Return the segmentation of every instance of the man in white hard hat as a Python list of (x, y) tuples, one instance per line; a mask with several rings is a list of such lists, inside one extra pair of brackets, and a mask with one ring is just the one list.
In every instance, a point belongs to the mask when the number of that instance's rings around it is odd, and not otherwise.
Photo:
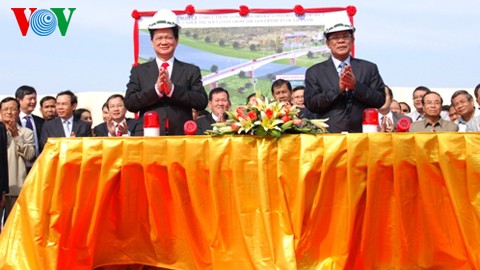
[(207, 95), (203, 86), (200, 70), (197, 66), (178, 61), (173, 55), (178, 44), (180, 26), (177, 23), (177, 17), (171, 10), (161, 9), (153, 16), (148, 27), (153, 48), (156, 54), (156, 59), (132, 68), (125, 96), (125, 107), (132, 112), (139, 112), (140, 128), (135, 131), (135, 135), (143, 135), (143, 116), (145, 112), (154, 111), (159, 114), (160, 135), (184, 135), (184, 123), (192, 118), (192, 108), (199, 110), (205, 109), (208, 103)]
[(326, 26), (324, 34), (327, 46), (331, 49), (331, 56), (328, 60), (310, 67), (306, 72), (304, 97), (306, 106), (312, 113), (317, 113), (320, 118), (329, 118), (328, 122), (329, 126), (328, 130), (333, 133), (348, 132), (362, 132), (362, 120), (364, 108), (380, 108), (385, 102), (384, 83), (375, 64), (367, 61), (355, 58), (350, 55), (351, 49), (355, 39), (354, 36), (355, 28), (347, 23), (337, 23), (330, 26)]

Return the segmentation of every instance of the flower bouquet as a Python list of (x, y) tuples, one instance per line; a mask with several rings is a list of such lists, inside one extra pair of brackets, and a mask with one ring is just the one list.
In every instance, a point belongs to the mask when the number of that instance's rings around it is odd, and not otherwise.
[(268, 100), (264, 101), (257, 97), (251, 105), (237, 107), (234, 112), (227, 111), (228, 118), (225, 122), (212, 124), (214, 130), (207, 130), (206, 133), (212, 135), (242, 134), (261, 135), (270, 135), (279, 138), (282, 133), (301, 133), (320, 134), (329, 132), (325, 129), (329, 126), (325, 123), (329, 119), (300, 119), (297, 115), (300, 110), (295, 106), (282, 102), (273, 102), (269, 103)]

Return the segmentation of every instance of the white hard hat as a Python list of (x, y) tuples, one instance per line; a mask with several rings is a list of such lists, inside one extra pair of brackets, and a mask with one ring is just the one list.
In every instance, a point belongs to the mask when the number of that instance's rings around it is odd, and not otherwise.
[(347, 31), (355, 32), (355, 28), (352, 25), (343, 23), (338, 23), (333, 25), (327, 26), (325, 28), (324, 35), (326, 36), (328, 34), (336, 32)]
[(180, 27), (177, 22), (177, 17), (175, 13), (174, 13), (170, 10), (165, 9), (161, 9), (153, 16), (149, 25), (148, 24), (148, 29), (156, 29), (171, 28), (176, 26)]

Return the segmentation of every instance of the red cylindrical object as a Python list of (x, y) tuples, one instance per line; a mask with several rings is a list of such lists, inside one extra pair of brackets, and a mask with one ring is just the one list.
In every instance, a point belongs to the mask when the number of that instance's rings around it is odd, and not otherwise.
[(398, 132), (408, 132), (410, 127), (411, 123), (410, 119), (406, 117), (402, 117), (398, 120), (396, 130)]
[(185, 135), (195, 135), (197, 131), (197, 126), (196, 122), (192, 120), (188, 120), (184, 125), (184, 131)]
[(153, 111), (149, 111), (144, 114), (144, 128), (159, 128), (159, 116), (157, 112)]
[(363, 111), (363, 120), (362, 124), (365, 125), (379, 125), (378, 120), (378, 113), (377, 109), (369, 108), (368, 108)]

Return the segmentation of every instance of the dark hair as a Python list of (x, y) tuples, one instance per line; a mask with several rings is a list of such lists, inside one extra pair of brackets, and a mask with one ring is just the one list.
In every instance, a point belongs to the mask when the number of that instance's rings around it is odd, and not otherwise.
[(63, 91), (57, 94), (56, 98), (57, 98), (62, 95), (66, 95), (70, 96), (71, 105), (79, 103), (78, 102), (77, 96), (71, 91), (69, 90), (65, 90), (67, 91)]
[(409, 105), (405, 102), (399, 102), (400, 108), (402, 104), (406, 106), (408, 108), (408, 112), (411, 112), (411, 109)]
[(25, 85), (21, 85), (16, 91), (15, 94), (15, 98), (20, 99), (22, 99), (26, 96), (24, 95), (37, 94), (36, 90), (33, 87)]
[(120, 94), (114, 94), (110, 96), (107, 100), (104, 105), (106, 105), (106, 108), (109, 109), (108, 105), (109, 101), (115, 98), (119, 98), (123, 101), (121, 102), (124, 102), (124, 96)]
[(442, 109), (440, 110), (445, 111), (449, 111), (451, 105), (442, 105)]
[(439, 93), (432, 91), (428, 92), (422, 97), (422, 105), (426, 105), (424, 104), (425, 98), (425, 97), (429, 95), (434, 94), (440, 97), (441, 103), (442, 105), (443, 103), (443, 99)]
[(475, 87), (474, 91), (474, 95), (477, 99), (478, 97), (478, 93), (480, 89), (480, 84), (479, 84)]
[[(246, 101), (247, 106), (249, 102), (249, 101), (251, 98), (256, 96), (256, 93), (251, 93), (251, 94), (247, 96)], [(265, 96), (261, 95), (260, 94), (260, 98), (263, 102), (265, 100)]]
[(104, 107), (105, 108), (108, 110), (108, 101), (106, 101), (102, 106), (102, 111)]
[(417, 86), (413, 92), (413, 96), (414, 95), (416, 91), (425, 91), (427, 93), (431, 92), (431, 91), (428, 87), (424, 86), (418, 86), (418, 88)]
[[(175, 26), (170, 28), (171, 29), (176, 40), (178, 40), (179, 36), (179, 31), (180, 29), (178, 25)], [(152, 41), (153, 39), (155, 30), (159, 30), (157, 29), (149, 29), (150, 37)]]
[(211, 101), (213, 96), (213, 94), (221, 93), (222, 92), (226, 93), (228, 101), (230, 102), (229, 92), (223, 88), (222, 87), (218, 87), (213, 89), (209, 92), (209, 101)]
[(473, 99), (472, 95), (465, 90), (458, 90), (456, 91), (455, 91), (451, 98), (451, 102), (453, 105), (453, 99), (460, 95), (462, 95), (462, 94), (466, 96), (468, 101), (472, 101)]
[(302, 85), (298, 86), (297, 86), (292, 89), (292, 93), (298, 91), (299, 90), (303, 90), (306, 88)]
[(87, 112), (91, 114), (90, 110), (82, 108), (78, 108), (80, 109), (76, 109), (73, 114), (74, 118), (79, 119), (80, 119), (82, 114), (85, 112)]
[(16, 105), (17, 105), (17, 109), (20, 109), (20, 105), (19, 101), (15, 98), (11, 97), (7, 97), (3, 99), (0, 103), (0, 107), (1, 109), (3, 104), (11, 101), (15, 101)]
[(49, 100), (53, 100), (56, 101), (55, 97), (51, 96), (47, 96), (43, 97), (40, 101), (40, 107), (43, 107), (43, 103)]
[(288, 90), (291, 92), (292, 92), (292, 88), (291, 83), (287, 80), (282, 79), (278, 79), (272, 83), (271, 90), (272, 96), (274, 93), (274, 88), (277, 88), (283, 86), (283, 85), (287, 85)]

